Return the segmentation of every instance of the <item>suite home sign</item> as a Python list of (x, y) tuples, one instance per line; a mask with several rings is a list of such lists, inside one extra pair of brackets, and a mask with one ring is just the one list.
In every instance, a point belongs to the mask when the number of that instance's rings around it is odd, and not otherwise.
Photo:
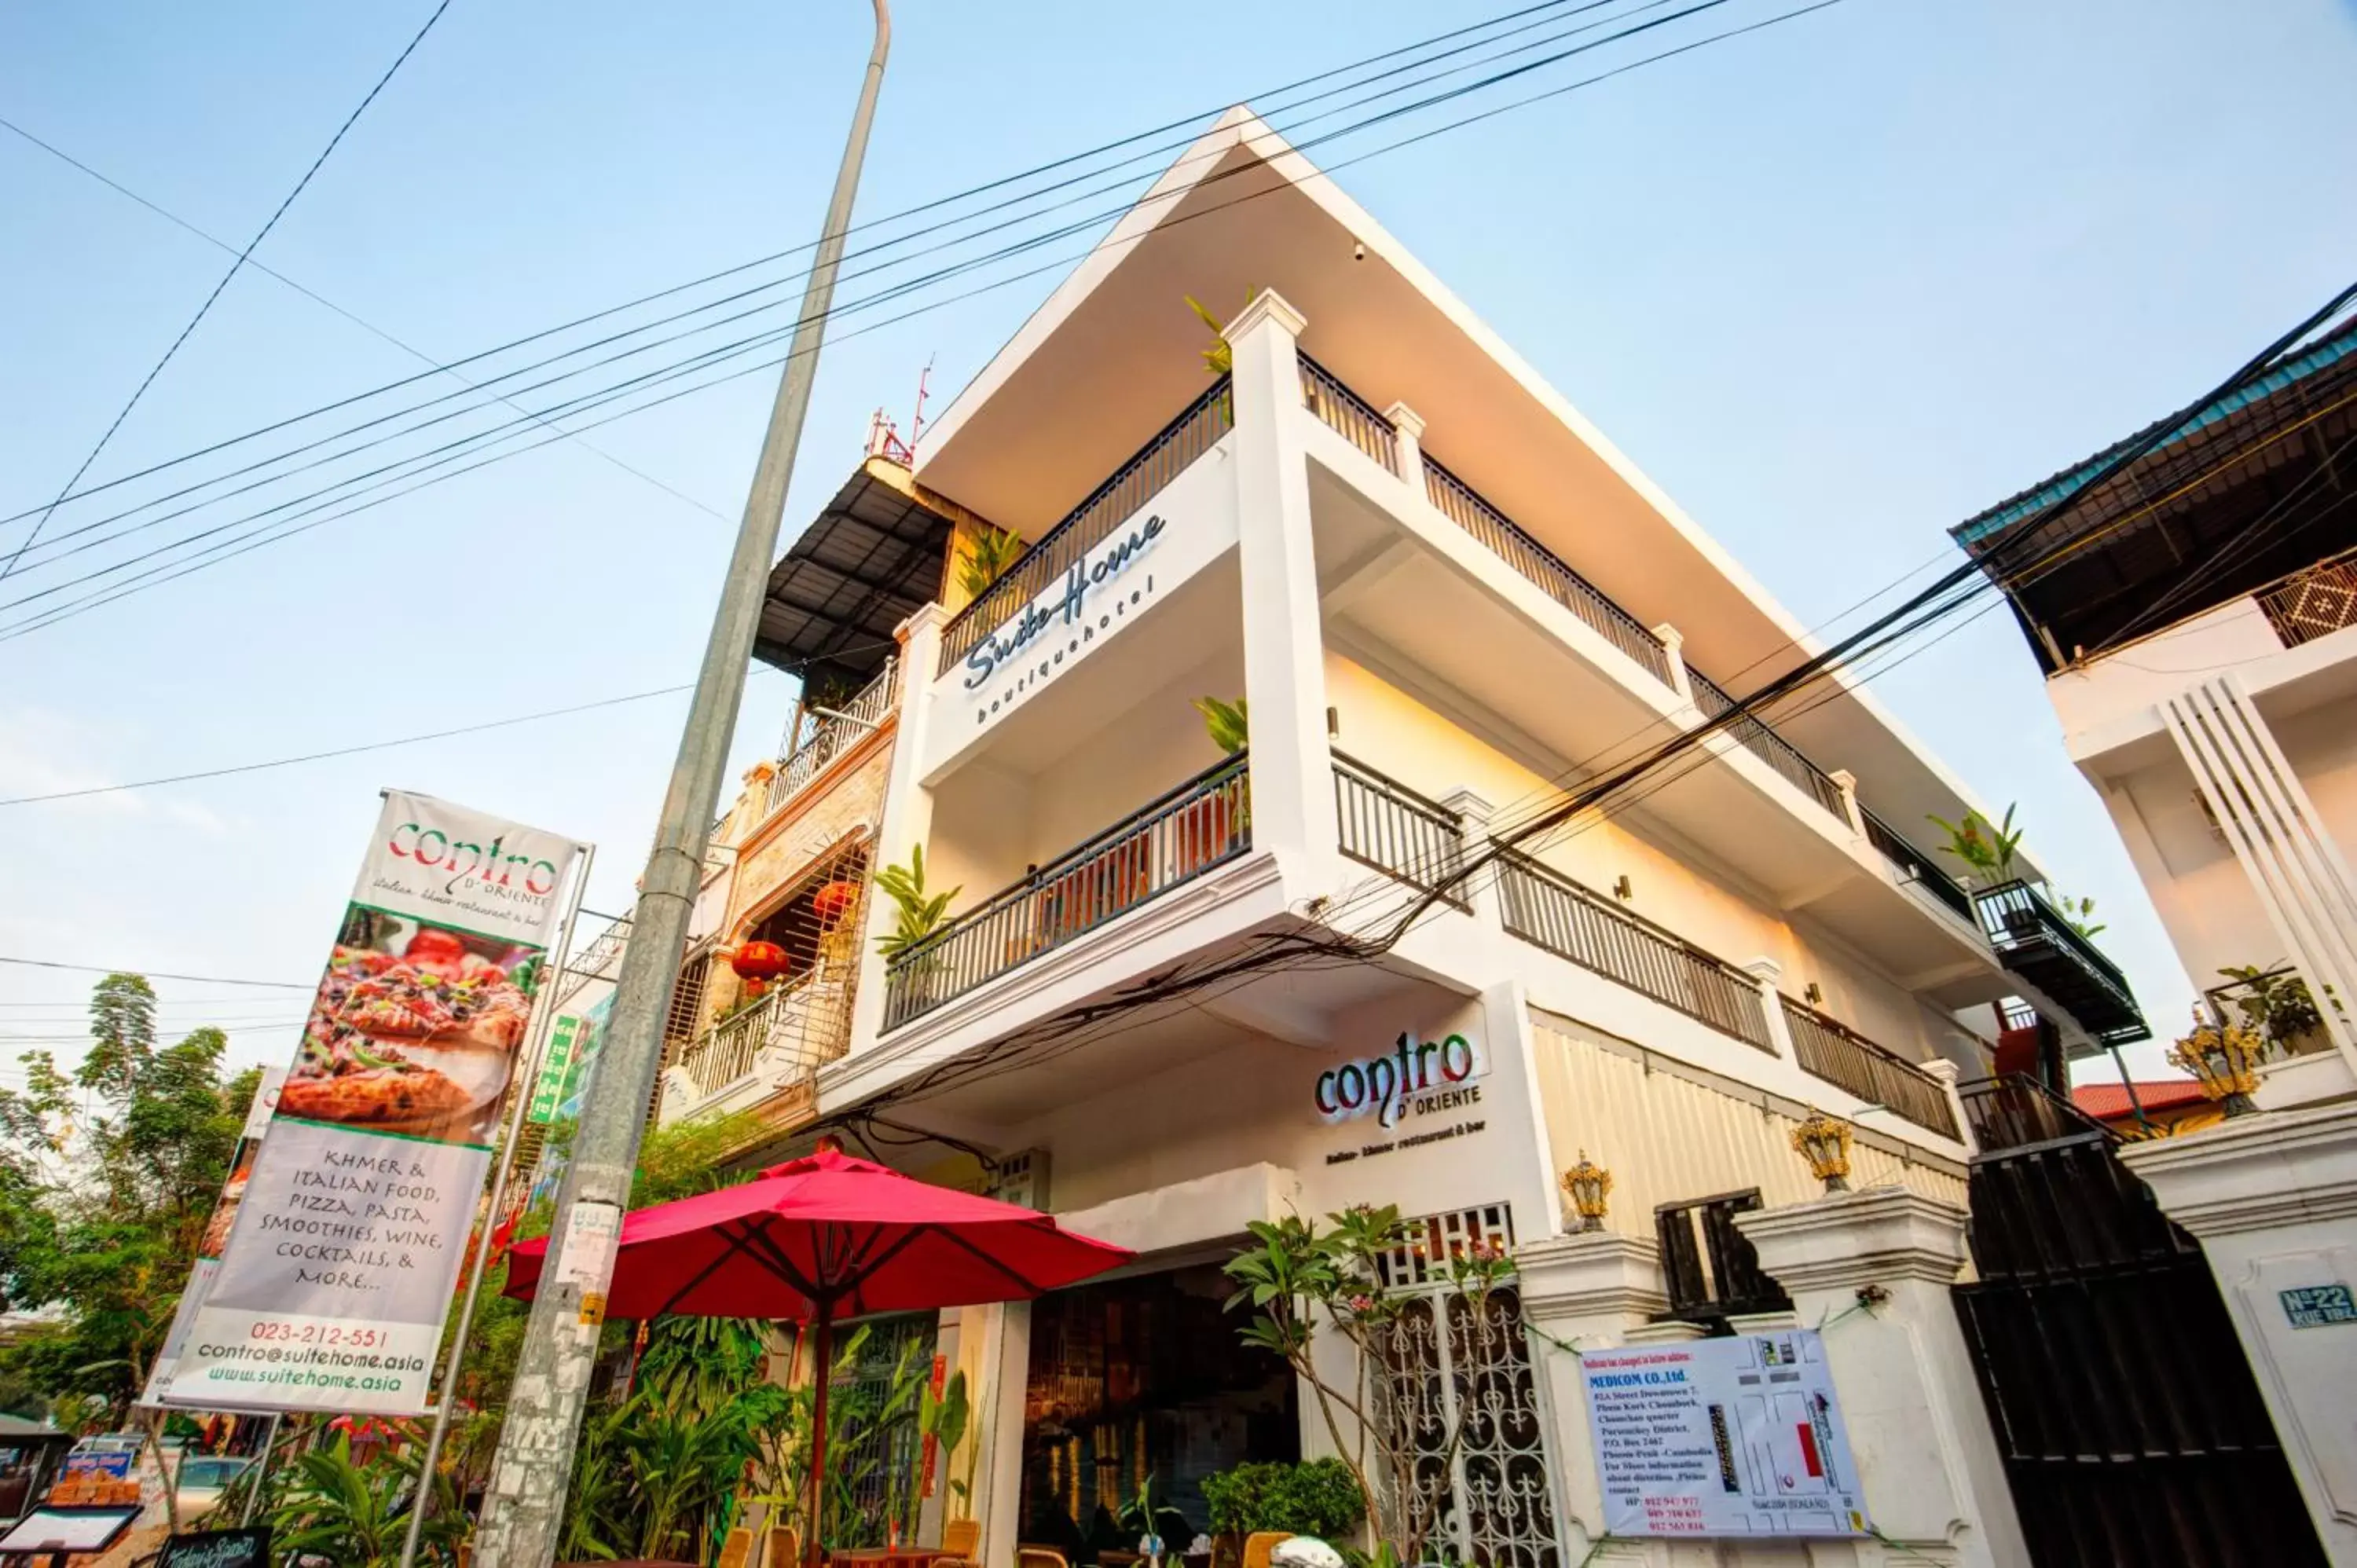
[[(1101, 634), (1109, 634), (1119, 621), (1141, 607), (1155, 590), (1151, 574), (1124, 594), (1122, 579), (1164, 532), (1167, 525), (1160, 514), (1151, 514), (1124, 535), (1118, 535), (1093, 558), (1075, 563), (1066, 573), (1058, 598), (1042, 594), (984, 639), (965, 659), (964, 689), (977, 694), (975, 715), (977, 725), (1015, 703), (1021, 693), (1049, 678), (1069, 658), (1075, 659)], [(1017, 671), (1013, 683), (985, 704), (978, 693), (1006, 669)]]

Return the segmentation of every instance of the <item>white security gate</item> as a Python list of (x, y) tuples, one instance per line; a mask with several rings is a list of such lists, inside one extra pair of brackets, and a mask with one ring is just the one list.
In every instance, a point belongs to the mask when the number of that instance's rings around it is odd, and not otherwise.
[[(1409, 1297), (1389, 1329), (1379, 1400), (1383, 1420), (1407, 1434), (1418, 1457), (1410, 1508), (1418, 1521), (1431, 1521), (1425, 1555), (1489, 1568), (1562, 1568), (1547, 1450), (1547, 1418), (1535, 1384), (1517, 1288), (1503, 1284), (1481, 1301), (1449, 1289), (1448, 1262), (1451, 1251), (1475, 1240), (1512, 1247), (1511, 1219), (1504, 1204), (1424, 1218), (1418, 1241), (1379, 1261), (1385, 1290)], [(1461, 1419), (1462, 1429), (1452, 1453), (1448, 1444)]]

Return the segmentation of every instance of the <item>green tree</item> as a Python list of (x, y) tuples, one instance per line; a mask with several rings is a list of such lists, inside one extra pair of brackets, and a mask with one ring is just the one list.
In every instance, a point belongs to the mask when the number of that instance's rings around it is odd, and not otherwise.
[(97, 983), (90, 1008), (91, 1047), (69, 1074), (46, 1051), (26, 1055), (27, 1084), (20, 1091), (0, 1090), (0, 1294), (14, 1311), (48, 1309), (52, 1324), (0, 1351), (0, 1372), (23, 1378), (50, 1400), (68, 1395), (95, 1396), (121, 1421), (161, 1343), (231, 1162), (258, 1072), (224, 1079), (225, 1035), (201, 1027), (173, 1046), (156, 1044), (154, 992), (143, 976), (116, 972)]

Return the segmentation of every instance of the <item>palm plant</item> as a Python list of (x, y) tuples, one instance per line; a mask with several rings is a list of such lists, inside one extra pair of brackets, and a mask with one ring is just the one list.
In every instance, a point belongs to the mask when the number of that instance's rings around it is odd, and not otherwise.
[(950, 903), (957, 897), (963, 886), (934, 894), (928, 892), (922, 844), (912, 845), (909, 865), (887, 866), (876, 875), (876, 885), (895, 905), (896, 929), (877, 939), (877, 950), (888, 959), (898, 958), (923, 945), (942, 926)]
[(1248, 742), (1248, 711), (1246, 699), (1240, 698), (1231, 703), (1213, 697), (1205, 696), (1195, 699), (1192, 704), (1203, 718), (1209, 738), (1227, 755), (1233, 756), (1246, 748)]
[(2012, 827), (2016, 808), (2009, 803), (2001, 823), (1993, 826), (1976, 811), (1967, 811), (1961, 822), (1953, 823), (1932, 813), (1926, 817), (1949, 835), (1949, 843), (1940, 846), (1941, 852), (1953, 856), (1992, 886), (2013, 878), (2012, 867), (2024, 830)]
[(984, 524), (969, 536), (965, 549), (959, 561), (959, 585), (969, 601), (979, 598), (1020, 558), (1026, 547), (1022, 539), (1012, 532)]
[[(419, 1476), (420, 1460), (408, 1452), (386, 1454), (361, 1466), (352, 1460), (349, 1435), (340, 1434), (330, 1447), (311, 1449), (296, 1457), (293, 1477), (272, 1516), (276, 1548), (300, 1560), (307, 1556), (323, 1557), (344, 1568), (389, 1568), (400, 1560)], [(423, 1530), (423, 1552), (429, 1563), (452, 1563), (466, 1523), (446, 1476), (436, 1477), (436, 1503)]]

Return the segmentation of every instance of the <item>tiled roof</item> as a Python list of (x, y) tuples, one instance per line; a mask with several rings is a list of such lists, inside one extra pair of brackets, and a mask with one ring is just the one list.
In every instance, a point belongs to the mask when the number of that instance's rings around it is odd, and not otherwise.
[[(2101, 1120), (2132, 1117), (2135, 1112), (2125, 1084), (2098, 1082), (2072, 1087), (2072, 1101), (2081, 1112)], [(2139, 1080), (2134, 1085), (2146, 1113), (2176, 1110), (2207, 1101), (2198, 1082), (2189, 1079)]]
[[(2304, 349), (2294, 349), (2247, 383), (2188, 417), (2158, 451), (2164, 451), (2236, 413), (2264, 402), (2297, 383), (2357, 354), (2357, 321), (2337, 328)], [(2076, 492), (2117, 454), (2169, 423), (2167, 416), (1951, 529), (1952, 536), (1968, 550), (2020, 520), (2041, 511)]]

